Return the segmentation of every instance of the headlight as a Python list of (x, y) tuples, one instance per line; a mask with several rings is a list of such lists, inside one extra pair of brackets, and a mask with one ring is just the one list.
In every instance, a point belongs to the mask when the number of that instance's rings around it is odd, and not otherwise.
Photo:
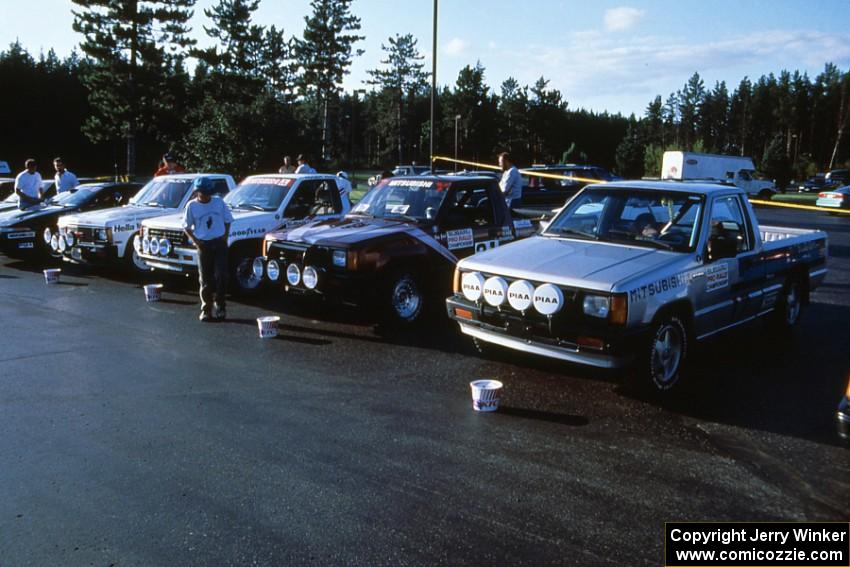
[(496, 307), (500, 306), (505, 302), (508, 289), (508, 285), (504, 279), (497, 276), (487, 278), (483, 288), (483, 293), (485, 301), (490, 305)]
[(164, 256), (166, 256), (170, 253), (172, 249), (172, 245), (168, 239), (162, 238), (159, 242), (159, 253)]
[(50, 244), (51, 248), (55, 251), (59, 251), (59, 237), (55, 234), (51, 237)]
[(142, 239), (142, 250), (144, 254), (149, 254), (150, 252), (150, 240), (147, 236)]
[(142, 252), (142, 240), (140, 236), (136, 235), (134, 238), (133, 242), (133, 246), (135, 250), (138, 254)]
[(555, 285), (547, 283), (537, 287), (534, 292), (532, 301), (535, 308), (539, 313), (549, 316), (559, 311), (563, 306), (563, 292)]
[(290, 264), (287, 268), (286, 275), (288, 283), (293, 286), (298, 285), (301, 279), (301, 275), (300, 270), (296, 264)]
[(150, 241), (149, 248), (150, 246), (150, 253), (153, 255), (157, 255), (159, 254), (160, 244), (159, 240), (155, 238), (151, 238)]
[(98, 229), (97, 234), (97, 239), (100, 241), (108, 241), (108, 236), (109, 238), (108, 231), (104, 228), (102, 229)]
[(280, 274), (280, 266), (276, 260), (270, 260), (268, 263), (266, 268), (269, 279), (273, 281), (278, 281)]
[(44, 229), (43, 234), (43, 239), (46, 244), (50, 244), (51, 242), (52, 236), (52, 232), (49, 227), (48, 227)]
[(345, 268), (347, 263), (347, 252), (344, 250), (334, 250), (332, 257), (332, 262), (335, 267)]
[(601, 318), (607, 318), (609, 311), (609, 297), (591, 295), (584, 296), (583, 305), (583, 310), (586, 315)]
[(261, 279), (263, 276), (264, 268), (263, 261), (263, 257), (256, 257), (252, 263), (252, 272), (255, 278)]
[(534, 286), (529, 282), (525, 280), (516, 280), (508, 287), (508, 301), (512, 308), (518, 311), (525, 312), (532, 304), (532, 300), (534, 292)]
[(478, 301), (482, 296), (484, 284), (484, 277), (478, 272), (468, 272), (462, 274), (461, 281), (461, 289), (465, 298), (470, 301)]
[(305, 287), (309, 289), (315, 289), (317, 285), (318, 281), (318, 273), (316, 269), (312, 266), (308, 266), (304, 268), (303, 277), (303, 282)]
[(69, 231), (65, 233), (64, 240), (65, 240), (68, 247), (73, 247), (75, 243), (75, 236), (73, 232)]

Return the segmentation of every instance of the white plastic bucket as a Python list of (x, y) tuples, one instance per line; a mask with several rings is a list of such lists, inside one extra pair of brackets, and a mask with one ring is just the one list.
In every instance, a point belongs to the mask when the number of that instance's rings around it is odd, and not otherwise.
[(51, 269), (46, 269), (43, 271), (46, 284), (54, 284), (58, 283), (60, 279), (61, 269), (57, 268), (53, 268)]
[(144, 287), (145, 298), (147, 302), (156, 302), (160, 301), (163, 287), (163, 284), (150, 284), (142, 286)]
[(477, 380), (470, 383), (472, 396), (473, 408), (475, 411), (490, 412), (498, 410), (503, 383), (495, 380)]
[(262, 317), (258, 317), (257, 319), (259, 334), (259, 338), (273, 338), (278, 336), (278, 324), (280, 320), (280, 316), (266, 316)]

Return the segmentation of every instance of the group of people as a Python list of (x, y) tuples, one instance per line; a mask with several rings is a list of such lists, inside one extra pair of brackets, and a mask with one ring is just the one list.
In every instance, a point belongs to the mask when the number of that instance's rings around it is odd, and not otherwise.
[[(281, 174), (314, 174), (318, 172), (310, 165), (308, 157), (304, 154), (297, 155), (297, 167), (292, 165), (292, 160), (291, 156), (287, 155), (283, 157), (283, 162), (278, 171)], [(340, 171), (336, 173), (337, 183), (341, 196), (350, 194), (353, 188), (348, 175), (345, 171)]]
[[(45, 196), (44, 181), (38, 170), (36, 159), (26, 159), (25, 164), (25, 169), (16, 176), (14, 186), (14, 192), (17, 196), (19, 209), (29, 208), (44, 201)], [(56, 194), (72, 191), (79, 183), (77, 176), (65, 167), (64, 160), (60, 157), (56, 157), (53, 162), (55, 173), (54, 180)]]

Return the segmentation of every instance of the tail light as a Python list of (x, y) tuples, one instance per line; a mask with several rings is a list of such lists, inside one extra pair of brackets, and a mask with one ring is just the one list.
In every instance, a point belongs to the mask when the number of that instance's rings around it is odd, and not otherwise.
[(818, 194), (819, 199), (820, 198), (825, 198), (827, 197), (827, 193), (822, 192)]

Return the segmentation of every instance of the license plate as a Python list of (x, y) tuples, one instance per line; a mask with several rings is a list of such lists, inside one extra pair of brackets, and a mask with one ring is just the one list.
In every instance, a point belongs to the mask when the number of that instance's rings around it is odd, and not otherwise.
[(80, 260), (82, 257), (82, 252), (80, 248), (76, 247), (74, 249), (73, 247), (71, 254), (73, 259)]

